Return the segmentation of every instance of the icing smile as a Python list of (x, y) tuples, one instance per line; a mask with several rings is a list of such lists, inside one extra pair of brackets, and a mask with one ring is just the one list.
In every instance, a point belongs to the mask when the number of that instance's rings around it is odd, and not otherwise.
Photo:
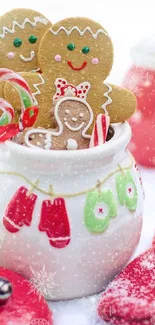
[(78, 127), (74, 127), (70, 126), (71, 125), (67, 122), (64, 123), (69, 130), (74, 131), (78, 131), (83, 127), (85, 123), (83, 121)]
[(71, 69), (78, 71), (79, 71), (85, 68), (87, 64), (87, 61), (84, 61), (80, 67), (75, 67), (73, 66), (71, 61), (67, 61), (67, 62)]
[(31, 57), (24, 57), (21, 53), (20, 55), (20, 59), (25, 62), (30, 62), (34, 59), (35, 55), (35, 52), (33, 51), (29, 52), (31, 53), (30, 56)]

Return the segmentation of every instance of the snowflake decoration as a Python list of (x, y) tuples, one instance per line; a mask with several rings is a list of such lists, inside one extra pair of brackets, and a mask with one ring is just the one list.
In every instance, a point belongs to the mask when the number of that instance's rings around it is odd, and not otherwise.
[(31, 270), (32, 274), (30, 278), (30, 282), (32, 283), (31, 290), (30, 288), (29, 294), (36, 291), (39, 291), (41, 295), (40, 294), (40, 299), (42, 294), (44, 297), (49, 296), (50, 298), (54, 298), (54, 288), (58, 286), (55, 282), (54, 279), (56, 273), (49, 272), (49, 274), (46, 270), (44, 265), (41, 271), (34, 271), (31, 267)]
[(41, 318), (36, 318), (30, 321), (30, 325), (50, 325), (49, 322), (48, 323), (45, 319)]

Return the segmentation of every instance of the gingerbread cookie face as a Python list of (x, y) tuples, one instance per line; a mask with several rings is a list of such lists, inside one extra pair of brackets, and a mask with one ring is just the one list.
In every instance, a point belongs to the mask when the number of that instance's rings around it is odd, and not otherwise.
[(61, 21), (56, 24), (46, 32), (42, 39), (39, 48), (38, 59), (42, 71), (48, 71), (52, 69), (57, 75), (57, 77), (62, 77), (64, 76), (68, 79), (72, 80), (73, 83), (79, 83), (84, 80), (89, 81), (90, 77), (94, 76), (96, 78), (96, 82), (102, 79), (102, 81), (107, 77), (111, 69), (113, 61), (113, 48), (111, 40), (106, 31), (100, 24), (85, 18), (68, 18), (68, 19)]
[(81, 133), (85, 138), (85, 134), (88, 129), (92, 123), (93, 121), (93, 114), (91, 108), (82, 101), (79, 100), (74, 98), (75, 99), (61, 99), (56, 105), (54, 114), (56, 119), (57, 123), (61, 122), (63, 126), (63, 130), (67, 133), (71, 134), (71, 132), (75, 133), (76, 134)]
[(39, 129), (33, 129), (27, 132), (25, 136), (25, 144), (28, 146), (33, 147), (35, 146), (43, 148), (47, 150), (72, 150), (88, 148), (89, 147), (90, 137), (87, 133), (88, 129), (92, 125), (93, 121), (93, 112), (91, 108), (88, 103), (83, 100), (76, 98), (69, 97), (60, 99), (56, 104), (54, 110), (54, 116), (57, 124), (57, 128), (52, 130)]
[(16, 9), (7, 13), (0, 17), (0, 67), (3, 68), (3, 67), (12, 69), (18, 72), (35, 70), (39, 68), (37, 58), (37, 54), (39, 43), (42, 37), (45, 32), (51, 25), (47, 18), (39, 13), (32, 10), (26, 9)]

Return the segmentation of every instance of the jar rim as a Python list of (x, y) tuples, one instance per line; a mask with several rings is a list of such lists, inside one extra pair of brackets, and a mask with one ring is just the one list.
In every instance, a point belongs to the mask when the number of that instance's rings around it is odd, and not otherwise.
[[(102, 145), (87, 149), (71, 150), (44, 150), (40, 148), (30, 148), (10, 141), (6, 141), (5, 143), (0, 144), (0, 148), (3, 154), (8, 153), (10, 158), (16, 158), (16, 161), (20, 156), (20, 161), (27, 160), (35, 161), (38, 160), (42, 163), (45, 162), (49, 162), (56, 163), (57, 161), (61, 162), (79, 160), (81, 161), (90, 159), (93, 160), (102, 159), (106, 156), (110, 155), (111, 156), (116, 154), (122, 150), (126, 148), (131, 138), (131, 128), (127, 122), (122, 122), (124, 123), (111, 124), (114, 130), (114, 134), (112, 138), (107, 142)], [(3, 156), (2, 159), (3, 161)]]

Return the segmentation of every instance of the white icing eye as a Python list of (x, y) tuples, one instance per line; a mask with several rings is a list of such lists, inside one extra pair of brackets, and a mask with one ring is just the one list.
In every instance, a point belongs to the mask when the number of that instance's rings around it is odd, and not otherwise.
[(65, 111), (66, 114), (69, 114), (70, 112), (67, 108)]
[(79, 115), (81, 119), (83, 117), (83, 113), (81, 113)]

